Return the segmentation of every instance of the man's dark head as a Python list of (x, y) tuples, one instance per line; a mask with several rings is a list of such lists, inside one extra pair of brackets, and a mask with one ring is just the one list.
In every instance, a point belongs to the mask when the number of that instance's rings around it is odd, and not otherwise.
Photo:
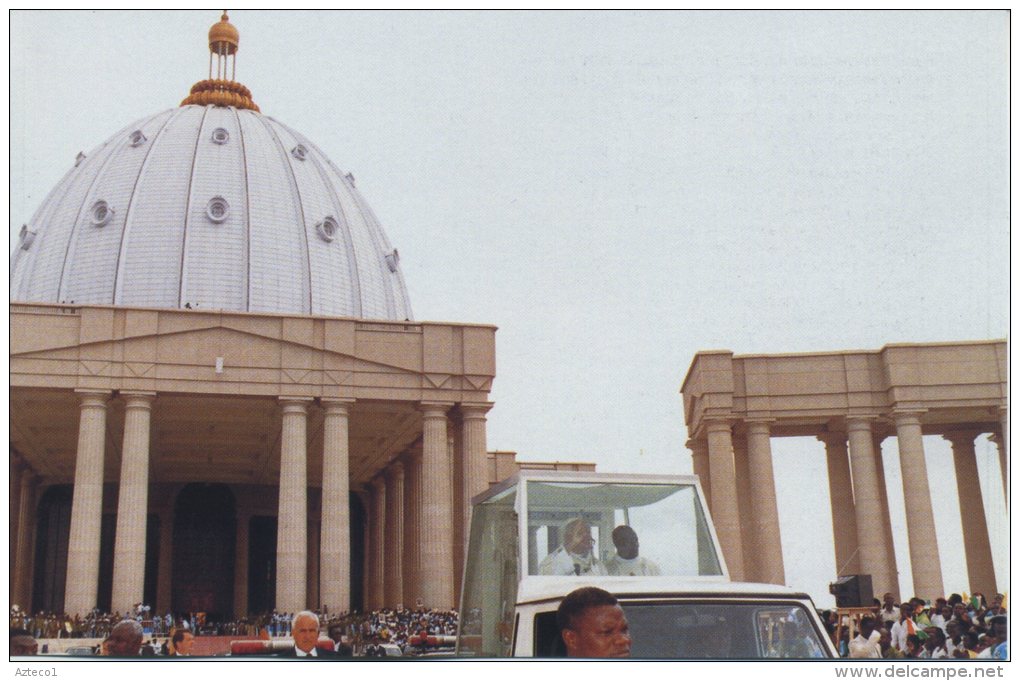
[(107, 647), (110, 656), (119, 657), (131, 657), (139, 655), (143, 636), (142, 624), (134, 620), (121, 620), (113, 629), (107, 639)]
[(624, 525), (620, 525), (613, 530), (612, 535), (612, 539), (616, 548), (617, 552), (620, 557), (628, 560), (636, 558), (639, 552), (639, 541), (636, 533), (630, 526)]
[(569, 657), (587, 658), (629, 657), (631, 644), (627, 620), (617, 600), (612, 594), (595, 587), (583, 587), (573, 591), (564, 598), (557, 611), (557, 621)]
[(21, 628), (12, 628), (10, 631), (10, 656), (29, 656), (38, 654), (38, 643), (31, 633), (25, 629)]
[(905, 602), (900, 605), (901, 618), (907, 619), (912, 617), (914, 612), (914, 607), (912, 602)]
[(890, 608), (895, 605), (895, 600), (894, 595), (890, 592), (886, 592), (883, 597), (883, 604)]
[(951, 620), (946, 623), (946, 632), (950, 638), (956, 640), (961, 634), (961, 630), (960, 623), (955, 620)]
[(341, 642), (343, 635), (344, 628), (340, 623), (329, 625), (328, 632), (328, 637), (335, 643)]
[(875, 628), (875, 620), (871, 617), (863, 617), (860, 622), (860, 627), (861, 635), (865, 638), (870, 638)]

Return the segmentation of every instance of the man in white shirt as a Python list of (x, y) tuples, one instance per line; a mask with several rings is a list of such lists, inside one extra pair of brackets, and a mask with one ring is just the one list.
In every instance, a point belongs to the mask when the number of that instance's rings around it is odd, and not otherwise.
[(849, 658), (876, 658), (881, 659), (882, 655), (879, 643), (880, 639), (880, 633), (875, 630), (875, 621), (870, 617), (863, 617), (860, 622), (860, 630), (857, 636), (849, 642)]
[(913, 607), (908, 601), (900, 605), (900, 619), (892, 627), (890, 631), (892, 645), (902, 652), (907, 652), (907, 637), (911, 632), (917, 630), (911, 619)]
[(594, 575), (603, 576), (607, 574), (605, 567), (594, 555), (592, 550), (594, 543), (589, 525), (583, 518), (577, 517), (568, 521), (563, 527), (563, 540), (561, 546), (542, 560), (539, 566), (539, 574), (564, 576), (571, 575)]
[(615, 528), (612, 533), (612, 539), (617, 551), (616, 555), (606, 561), (606, 567), (610, 575), (627, 576), (659, 576), (662, 570), (652, 561), (639, 555), (639, 541), (636, 533), (630, 526), (622, 525)]

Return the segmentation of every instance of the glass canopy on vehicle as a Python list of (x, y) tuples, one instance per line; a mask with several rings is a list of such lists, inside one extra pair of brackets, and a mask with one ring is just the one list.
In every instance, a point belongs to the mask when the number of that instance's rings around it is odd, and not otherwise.
[(461, 604), (461, 629), (458, 647), (462, 653), (499, 657), (509, 655), (513, 632), (513, 615), (522, 583), (549, 584), (576, 576), (587, 585), (606, 580), (609, 591), (613, 580), (622, 577), (708, 579), (717, 581), (727, 576), (696, 478), (687, 476), (645, 476), (572, 473), (569, 478), (561, 473), (524, 471), (475, 499)]

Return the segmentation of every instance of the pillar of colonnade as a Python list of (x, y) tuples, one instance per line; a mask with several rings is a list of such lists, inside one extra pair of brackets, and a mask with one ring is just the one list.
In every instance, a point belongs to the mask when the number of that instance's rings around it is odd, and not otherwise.
[(750, 504), (752, 522), (750, 528), (750, 548), (756, 558), (756, 580), (766, 583), (785, 584), (785, 575), (771, 449), (769, 424), (765, 421), (749, 421), (747, 435), (747, 449), (749, 476), (754, 482), (751, 489)]
[(919, 412), (904, 411), (893, 413), (897, 431), (906, 515), (908, 540), (915, 594), (922, 598), (933, 600), (944, 595), (944, 590), (939, 553), (926, 466)]
[(103, 469), (107, 408), (110, 392), (77, 391), (80, 402), (80, 415), (70, 524), (65, 595), (65, 613), (84, 615), (97, 606), (102, 510)]
[(742, 435), (732, 434), (731, 439), (733, 451), (734, 471), (737, 494), (737, 505), (741, 535), (741, 550), (743, 557), (743, 580), (748, 581), (759, 581), (757, 556), (753, 554), (752, 546), (753, 538), (750, 529), (753, 521), (750, 503), (751, 489), (751, 482), (747, 450), (747, 441)]
[(827, 464), (831, 514), (837, 575), (856, 574), (860, 572), (857, 539), (857, 528), (846, 432), (824, 432), (817, 438), (825, 444)]
[(404, 520), (405, 516), (404, 499), (405, 472), (402, 463), (397, 461), (390, 464), (384, 477), (386, 488), (385, 561), (385, 601), (391, 608), (404, 604), (403, 542), (404, 538)]
[(454, 565), (452, 539), (454, 532), (454, 512), (450, 454), (447, 439), (447, 412), (452, 405), (447, 403), (422, 403), (423, 423), (423, 445), (421, 478), (420, 555), (420, 572), (418, 577), (421, 584), (422, 598), (426, 606), (439, 609), (452, 609), (455, 605), (454, 582)]
[(957, 483), (965, 555), (969, 580), (968, 585), (971, 591), (989, 594), (996, 593), (995, 574), (988, 531), (978, 473), (974, 441), (980, 433), (976, 431), (953, 431), (942, 436), (951, 443)]
[[(887, 573), (890, 577), (892, 585), (887, 591), (893, 594), (897, 601), (900, 601), (899, 582), (899, 573), (896, 558), (892, 530), (892, 526), (882, 451), (881, 445), (885, 438), (883, 433), (875, 433), (873, 439), (873, 449), (875, 456), (875, 464), (878, 481), (878, 488), (886, 567)], [(878, 592), (880, 600), (885, 592)]]
[(277, 531), (277, 552), (276, 609), (282, 612), (296, 612), (307, 608), (307, 554), (308, 550), (307, 493), (307, 432), (308, 398), (280, 398), (282, 410), (280, 478), (279, 483), (279, 505)]
[(12, 454), (10, 458), (9, 469), (9, 534), (10, 542), (9, 565), (9, 587), (11, 595), (15, 594), (14, 587), (17, 557), (19, 552), (18, 531), (20, 500), (21, 478), (26, 467), (20, 460)]
[(710, 506), (713, 520), (731, 578), (736, 581), (744, 581), (744, 561), (737, 494), (737, 489), (730, 422), (726, 420), (712, 420), (707, 423), (707, 429), (709, 464), (709, 475), (712, 486), (712, 502)]
[(349, 409), (354, 400), (344, 399), (322, 400), (324, 412), (323, 433), (323, 472), (321, 501), (319, 589), (320, 601), (335, 612), (349, 611), (351, 594), (350, 548), (349, 455)]
[(115, 613), (132, 610), (135, 604), (144, 602), (144, 587), (146, 544), (146, 529), (148, 512), (149, 456), (151, 409), (154, 393), (122, 393), (125, 400), (125, 419), (116, 523), (111, 607)]
[(31, 577), (34, 560), (34, 550), (35, 508), (38, 479), (30, 470), (24, 469), (19, 477), (18, 502), (18, 523), (16, 531), (16, 544), (15, 569), (12, 576), (13, 587), (12, 594), (12, 601), (26, 609), (30, 608), (31, 594)]
[(370, 529), (370, 539), (369, 543), (371, 554), (369, 582), (369, 602), (372, 609), (377, 610), (385, 607), (385, 571), (386, 561), (385, 548), (386, 508), (386, 490), (385, 481), (381, 476), (374, 479), (370, 484), (371, 496)]
[(460, 408), (462, 423), (461, 449), (462, 453), (461, 469), (463, 474), (463, 522), (464, 534), (463, 541), (465, 556), (467, 551), (470, 535), (470, 525), (472, 506), (471, 502), (472, 498), (488, 489), (486, 426), (486, 414), (491, 407), (491, 403), (462, 404)]
[(407, 512), (407, 519), (404, 525), (405, 533), (405, 598), (410, 606), (414, 606), (423, 601), (420, 575), (421, 555), (421, 539), (422, 455), (420, 450), (411, 450), (404, 458), (405, 476), (405, 508)]

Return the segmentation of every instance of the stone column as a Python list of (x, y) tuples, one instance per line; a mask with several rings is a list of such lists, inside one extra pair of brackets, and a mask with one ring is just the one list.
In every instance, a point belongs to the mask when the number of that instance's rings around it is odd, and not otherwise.
[(329, 606), (331, 613), (350, 611), (351, 584), (349, 456), (349, 409), (354, 400), (323, 400), (324, 415), (323, 452), (323, 471), (320, 552), (320, 592), (322, 603)]
[(387, 601), (393, 608), (404, 603), (403, 585), (404, 583), (403, 566), (404, 504), (404, 491), (405, 477), (403, 465), (397, 460), (390, 465), (386, 479), (387, 521), (385, 531), (386, 558), (385, 587)]
[(17, 541), (18, 550), (14, 575), (14, 588), (11, 600), (27, 612), (31, 612), (31, 590), (34, 540), (33, 542), (36, 493), (38, 478), (29, 470), (24, 470), (20, 477)]
[(976, 431), (946, 433), (944, 437), (952, 446), (958, 493), (965, 554), (969, 579), (968, 584), (970, 591), (991, 594), (996, 593), (996, 585), (994, 567), (976, 461), (974, 439), (980, 434)]
[(12, 595), (16, 593), (14, 587), (17, 557), (19, 553), (19, 545), (18, 536), (21, 482), (22, 474), (25, 469), (24, 465), (12, 454), (10, 458), (9, 497), (9, 535), (10, 541), (9, 564), (9, 588)]
[(172, 576), (173, 554), (173, 537), (174, 523), (173, 500), (176, 495), (171, 495), (169, 508), (160, 513), (160, 534), (159, 563), (157, 579), (157, 600), (156, 607), (158, 612), (164, 614), (172, 609)]
[(751, 505), (751, 476), (749, 464), (747, 439), (742, 435), (733, 435), (731, 439), (733, 448), (734, 470), (737, 493), (737, 504), (740, 523), (741, 545), (744, 563), (743, 581), (756, 582), (760, 581), (759, 574), (759, 556), (755, 554), (752, 548), (754, 542), (753, 533), (753, 519)]
[(454, 523), (453, 496), (450, 472), (450, 459), (447, 438), (447, 414), (450, 404), (423, 403), (421, 407), (423, 414), (422, 507), (421, 524), (422, 533), (420, 578), (425, 608), (450, 609), (455, 607), (453, 547), (452, 542)]
[(852, 417), (847, 419), (850, 460), (853, 477), (854, 507), (856, 520), (859, 566), (861, 573), (872, 575), (873, 592), (880, 594), (894, 590), (894, 576), (889, 574), (884, 548), (884, 530), (882, 523), (879, 476), (876, 469), (872, 430), (872, 419), (863, 417)]
[[(875, 463), (879, 486), (879, 498), (881, 513), (881, 523), (883, 528), (884, 548), (888, 573), (892, 579), (892, 587), (888, 590), (896, 597), (896, 602), (900, 602), (899, 576), (892, 530), (891, 517), (888, 496), (888, 489), (886, 482), (882, 449), (881, 445), (885, 438), (883, 434), (875, 434), (873, 440), (873, 447), (875, 455)], [(881, 600), (884, 593), (875, 595)]]
[(744, 581), (744, 562), (737, 496), (737, 490), (730, 423), (722, 420), (707, 421), (708, 446), (710, 471), (713, 492), (711, 510), (713, 520), (727, 565), (730, 577), (734, 581)]
[(750, 478), (753, 482), (751, 490), (752, 544), (757, 560), (758, 571), (756, 577), (761, 582), (785, 585), (785, 575), (770, 440), (770, 430), (767, 422), (749, 421), (747, 435)]
[(692, 465), (694, 475), (698, 476), (705, 499), (707, 505), (711, 506), (710, 473), (707, 441), (703, 440), (687, 439), (686, 446), (692, 451)]
[(376, 610), (381, 609), (387, 606), (385, 587), (385, 570), (387, 562), (385, 538), (387, 521), (386, 514), (386, 491), (384, 477), (381, 475), (371, 482), (372, 498), (371, 548), (373, 557), (370, 578), (371, 590), (371, 602)]
[(462, 463), (463, 481), (463, 542), (465, 555), (467, 554), (470, 531), (470, 523), (472, 507), (471, 501), (473, 497), (486, 491), (488, 486), (486, 430), (486, 413), (492, 407), (492, 403), (463, 403), (460, 407), (462, 422), (462, 445), (463, 459)]
[(144, 587), (149, 476), (150, 420), (154, 393), (121, 393), (125, 399), (125, 417), (115, 539), (112, 594), (111, 605), (115, 613), (131, 610), (135, 604), (144, 602)]
[(915, 594), (921, 598), (933, 600), (944, 595), (941, 567), (926, 466), (919, 412), (894, 412), (899, 448), (912, 572)]
[(97, 605), (102, 511), (102, 496), (108, 392), (79, 391), (80, 415), (69, 538), (65, 595), (65, 612), (73, 617), (75, 613), (84, 616)]
[(405, 564), (404, 597), (408, 606), (413, 608), (422, 595), (419, 575), (421, 491), (421, 455), (412, 451), (405, 457), (405, 497), (404, 552)]
[(1000, 423), (1000, 435), (997, 443), (998, 447), (1000, 468), (1004, 497), (1008, 509), (1008, 465), (1007, 456), (1009, 440), (1009, 427), (1008, 408), (1004, 406), (999, 408), (998, 412)]
[(306, 608), (307, 543), (307, 410), (310, 398), (280, 398), (282, 409), (281, 453), (279, 495), (276, 596), (275, 609), (281, 612), (297, 612)]
[(847, 445), (847, 434), (840, 432), (826, 432), (817, 437), (825, 444), (828, 472), (829, 490), (837, 576), (860, 573), (857, 543), (857, 527)]
[(235, 617), (240, 618), (247, 617), (248, 601), (249, 554), (250, 548), (249, 540), (250, 534), (250, 515), (246, 513), (238, 513), (236, 517), (236, 531), (234, 577), (234, 605)]

